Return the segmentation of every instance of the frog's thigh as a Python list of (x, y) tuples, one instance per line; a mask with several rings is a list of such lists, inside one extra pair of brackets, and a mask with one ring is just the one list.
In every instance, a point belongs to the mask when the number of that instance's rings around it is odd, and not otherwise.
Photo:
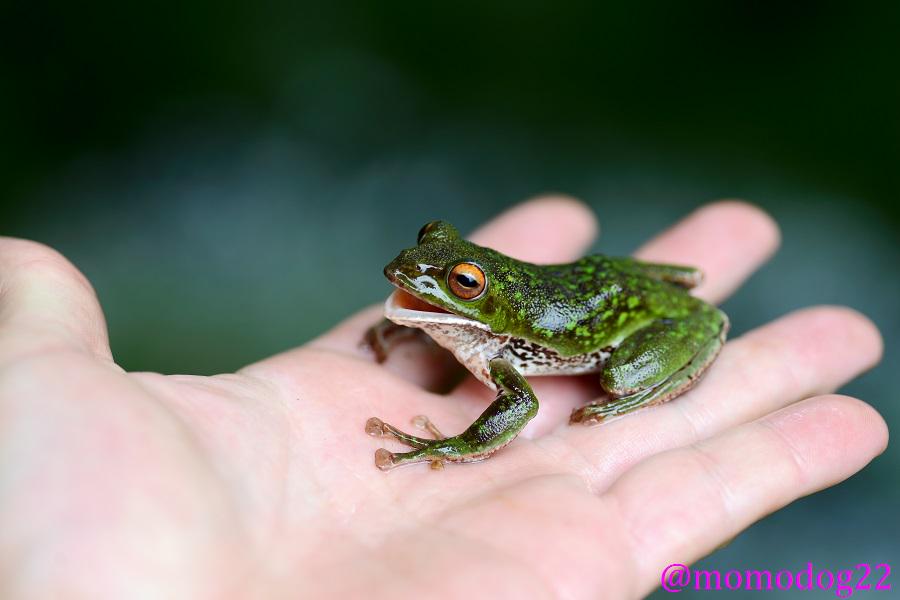
[(607, 404), (586, 406), (574, 412), (571, 421), (576, 422), (598, 422), (607, 417), (622, 414), (671, 399), (687, 390), (699, 377), (721, 349), (728, 323), (723, 314), (717, 311), (715, 316), (705, 311), (685, 318), (675, 320), (665, 319), (657, 321), (631, 335), (614, 351), (601, 373), (601, 385), (613, 398)]
[(614, 398), (632, 394), (641, 390), (655, 386), (666, 380), (688, 363), (708, 341), (711, 333), (707, 327), (699, 325), (694, 318), (675, 320), (667, 319), (655, 321), (646, 327), (635, 332), (620, 344), (611, 355), (601, 372), (601, 385)]

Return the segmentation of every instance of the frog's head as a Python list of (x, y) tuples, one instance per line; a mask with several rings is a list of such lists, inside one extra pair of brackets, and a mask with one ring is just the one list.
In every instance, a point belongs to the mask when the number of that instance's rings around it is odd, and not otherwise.
[(496, 252), (464, 240), (450, 223), (434, 221), (425, 225), (419, 232), (416, 246), (403, 251), (385, 267), (384, 272), (389, 281), (399, 289), (386, 302), (386, 316), (393, 321), (412, 326), (423, 323), (464, 324), (498, 332), (503, 331), (506, 322), (507, 304), (500, 295), (502, 284), (498, 286), (496, 280), (505, 261), (511, 260)]

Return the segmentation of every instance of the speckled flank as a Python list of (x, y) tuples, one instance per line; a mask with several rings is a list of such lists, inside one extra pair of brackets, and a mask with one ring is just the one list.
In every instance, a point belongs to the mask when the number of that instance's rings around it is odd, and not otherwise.
[(605, 348), (579, 355), (563, 356), (554, 350), (520, 338), (510, 338), (499, 354), (525, 375), (554, 375), (567, 374), (572, 375), (599, 372), (610, 355), (612, 348)]
[(526, 340), (505, 335), (497, 335), (483, 328), (458, 322), (409, 320), (397, 315), (392, 315), (395, 323), (420, 329), (440, 345), (452, 352), (458, 361), (490, 388), (496, 389), (489, 373), (489, 361), (493, 358), (499, 356), (507, 360), (516, 370), (527, 376), (598, 373), (611, 354), (611, 347), (580, 355), (562, 356), (554, 350)]

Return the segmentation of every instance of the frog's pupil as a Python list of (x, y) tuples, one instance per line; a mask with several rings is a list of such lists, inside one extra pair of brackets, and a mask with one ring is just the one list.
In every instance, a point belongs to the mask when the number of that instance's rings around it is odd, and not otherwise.
[(470, 275), (465, 273), (458, 273), (456, 276), (456, 281), (461, 285), (467, 288), (474, 288), (478, 286), (478, 283), (476, 279)]

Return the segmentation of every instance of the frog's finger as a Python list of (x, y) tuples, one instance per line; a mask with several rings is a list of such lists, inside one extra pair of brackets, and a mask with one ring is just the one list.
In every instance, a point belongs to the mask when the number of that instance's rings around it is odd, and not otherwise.
[(795, 312), (728, 342), (703, 379), (689, 392), (657, 407), (646, 409), (595, 428), (567, 426), (542, 442), (552, 454), (560, 451), (556, 444), (562, 442), (564, 448), (576, 447), (580, 455), (596, 462), (590, 475), (594, 488), (602, 489), (637, 462), (670, 449), (695, 443), (713, 436), (728, 428), (753, 420), (805, 397), (832, 391), (871, 367), (880, 360), (882, 345), (878, 331), (868, 319), (852, 310), (838, 307), (819, 307)]
[(646, 593), (659, 584), (661, 571), (670, 563), (689, 564), (710, 552), (762, 517), (801, 497), (838, 483), (857, 472), (885, 449), (888, 436), (886, 424), (876, 411), (861, 401), (843, 396), (825, 396), (807, 400), (694, 445), (661, 454), (637, 466), (619, 480), (602, 497), (604, 522), (618, 524), (608, 535), (616, 537), (635, 559), (638, 571), (632, 575), (644, 584), (637, 594)]
[(93, 289), (85, 277), (65, 258), (53, 249), (35, 242), (0, 236), (0, 340), (0, 360), (27, 353), (48, 349), (69, 349), (86, 352), (111, 360), (111, 356), (104, 317)]
[(762, 210), (750, 204), (737, 201), (721, 201), (701, 207), (639, 249), (635, 256), (646, 261), (689, 265), (698, 267), (704, 272), (704, 281), (694, 289), (695, 295), (714, 302), (722, 301), (736, 289), (754, 271), (772, 255), (779, 245), (780, 235), (776, 223)]

